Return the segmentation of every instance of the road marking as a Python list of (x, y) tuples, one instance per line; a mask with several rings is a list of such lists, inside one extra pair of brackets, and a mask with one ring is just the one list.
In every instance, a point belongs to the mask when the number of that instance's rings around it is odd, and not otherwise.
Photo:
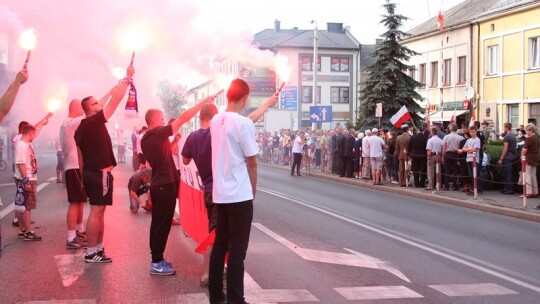
[(48, 181), (55, 181), (56, 179), (56, 177), (51, 177), (46, 180)]
[(304, 289), (263, 289), (253, 278), (248, 272), (244, 272), (244, 285), (246, 302), (257, 303), (272, 304), (276, 303), (299, 302), (320, 301), (308, 291)]
[(263, 232), (276, 240), (304, 259), (310, 261), (350, 266), (367, 268), (385, 270), (395, 275), (406, 282), (411, 282), (404, 274), (387, 262), (368, 255), (363, 254), (346, 248), (344, 249), (351, 253), (342, 253), (317, 250), (303, 248), (289, 241), (288, 240), (272, 231), (260, 223), (254, 223), (253, 225)]
[(19, 302), (15, 303), (18, 304), (96, 304), (98, 300), (94, 299), (76, 299), (74, 300), (57, 300), (39, 301)]
[[(5, 216), (14, 210), (14, 202), (12, 202), (3, 209), (5, 210), (0, 211), (0, 219), (4, 218)], [(44, 188), (48, 185), (50, 184), (48, 183), (43, 183), (37, 186), (37, 192), (41, 191)], [(8, 184), (11, 185), (15, 185), (12, 183)], [(14, 199), (14, 196), (13, 197)]]
[(0, 187), (10, 186), (14, 186), (14, 182), (10, 182), (12, 183), (4, 183), (0, 184)]
[[(540, 287), (528, 283), (478, 264), (471, 262), (459, 257), (428, 246), (424, 245), (419, 242), (413, 241), (401, 236), (394, 232), (388, 232), (373, 225), (367, 224), (361, 222), (336, 213), (322, 208), (312, 204), (289, 196), (285, 194), (262, 187), (258, 187), (259, 191), (278, 197), (279, 197), (294, 203), (320, 212), (373, 232), (382, 235), (400, 242), (422, 250), (472, 268), (485, 273), (522, 287), (540, 293)], [(435, 246), (430, 243), (430, 245)]]
[(416, 292), (404, 286), (371, 286), (369, 287), (352, 287), (334, 288), (335, 292), (336, 291), (348, 300), (369, 300), (392, 299), (420, 298), (423, 298), (423, 296)]
[(72, 285), (79, 277), (83, 275), (86, 267), (85, 262), (83, 257), (85, 253), (78, 253), (76, 254), (58, 255), (54, 257), (61, 277), (62, 281), (64, 287), (68, 287)]
[(154, 302), (151, 303), (155, 304), (161, 304), (165, 303), (172, 304), (193, 304), (208, 303), (209, 299), (206, 293), (192, 293), (190, 294), (185, 294), (177, 295), (176, 297), (165, 299), (167, 300), (161, 300)]
[(519, 294), (514, 291), (493, 283), (487, 283), (485, 284), (462, 284), (440, 285), (428, 285), (429, 287), (434, 289), (450, 297), (465, 296), (485, 296), (504, 295)]

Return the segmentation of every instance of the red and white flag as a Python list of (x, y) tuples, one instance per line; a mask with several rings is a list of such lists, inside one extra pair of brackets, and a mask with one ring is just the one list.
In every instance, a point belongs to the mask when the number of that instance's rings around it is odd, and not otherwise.
[(437, 22), (439, 31), (444, 31), (444, 17), (442, 11), (443, 10), (439, 11), (437, 18)]
[(450, 123), (455, 123), (456, 121), (456, 109), (454, 109), (454, 112), (450, 120)]
[(469, 128), (470, 126), (474, 126), (476, 120), (475, 116), (475, 112), (473, 111), (472, 111), (470, 120), (469, 124)]
[(395, 126), (394, 127), (399, 129), (404, 122), (411, 119), (411, 116), (409, 112), (406, 107), (407, 106), (403, 106), (399, 111), (390, 118), (391, 123)]

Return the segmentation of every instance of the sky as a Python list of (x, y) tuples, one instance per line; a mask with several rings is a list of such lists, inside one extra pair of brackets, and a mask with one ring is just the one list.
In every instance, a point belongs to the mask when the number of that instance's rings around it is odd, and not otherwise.
[[(386, 1), (382, 0), (367, 1), (335, 0), (331, 1), (295, 0), (254, 1), (250, 0), (101, 0), (85, 1), (63, 0), (0, 0), (0, 39), (2, 33), (17, 37), (24, 28), (33, 27), (38, 31), (38, 43), (32, 54), (29, 68), (30, 80), (24, 85), (12, 114), (18, 120), (37, 121), (46, 114), (45, 104), (47, 99), (54, 97), (66, 101), (52, 120), (50, 129), (55, 130), (67, 114), (67, 103), (73, 98), (82, 98), (90, 95), (101, 96), (118, 82), (111, 70), (116, 67), (126, 68), (135, 47), (128, 47), (123, 38), (132, 35), (144, 40), (143, 47), (137, 49), (135, 60), (136, 73), (134, 78), (138, 93), (141, 118), (148, 108), (162, 108), (155, 93), (155, 85), (158, 80), (166, 79), (192, 87), (215, 77), (215, 68), (211, 63), (216, 56), (227, 57), (258, 66), (271, 67), (275, 65), (275, 55), (251, 47), (251, 41), (254, 34), (268, 28), (273, 28), (275, 19), (281, 20), (281, 28), (314, 29), (311, 20), (316, 20), (319, 29), (326, 29), (326, 22), (338, 22), (350, 27), (353, 34), (361, 44), (372, 44), (385, 30), (379, 23), (384, 10), (382, 6)], [(410, 18), (401, 29), (407, 30), (435, 16), (441, 7), (441, 0), (396, 0), (398, 13)], [(11, 49), (11, 66), (15, 69), (22, 65), (26, 52), (17, 46)], [(123, 109), (119, 108), (112, 120), (121, 122), (121, 127), (128, 129), (135, 125), (144, 123), (141, 119), (127, 123), (123, 118)], [(444, 0), (444, 10), (454, 6), (463, 0)]]

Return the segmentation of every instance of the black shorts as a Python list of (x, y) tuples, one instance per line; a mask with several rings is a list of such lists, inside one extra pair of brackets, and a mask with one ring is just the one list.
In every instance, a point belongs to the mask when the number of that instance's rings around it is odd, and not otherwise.
[(113, 182), (113, 177), (110, 172), (94, 171), (83, 171), (83, 183), (87, 196), (88, 196), (90, 205), (107, 206), (112, 204)]
[(65, 173), (65, 180), (67, 192), (68, 202), (71, 203), (79, 203), (87, 201), (87, 197), (83, 183), (82, 178), (82, 174), (80, 169), (68, 169)]
[(56, 170), (61, 171), (65, 170), (64, 169), (63, 151), (58, 151), (57, 154), (57, 165)]

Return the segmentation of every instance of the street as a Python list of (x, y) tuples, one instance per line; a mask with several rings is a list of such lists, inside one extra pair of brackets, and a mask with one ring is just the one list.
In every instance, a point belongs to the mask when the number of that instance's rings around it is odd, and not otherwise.
[[(537, 303), (540, 295), (540, 246), (539, 240), (540, 224), (470, 209), (307, 177), (293, 177), (286, 171), (261, 165), (250, 244), (246, 260), (245, 292), (247, 302), (254, 303), (509, 303)], [(38, 177), (38, 209), (32, 212), (37, 233), (43, 237), (42, 242), (27, 242), (17, 239), (16, 228), (10, 227), (14, 212), (9, 212), (14, 189), (9, 168), (0, 175), (0, 193), (4, 206), (0, 209), (3, 248), (0, 271), (1, 282), (0, 303), (208, 303), (207, 288), (199, 286), (203, 258), (194, 252), (195, 243), (184, 235), (180, 226), (173, 226), (165, 254), (177, 270), (177, 275), (170, 277), (149, 276), (150, 253), (148, 243), (148, 233), (151, 215), (143, 211), (132, 215), (129, 210), (127, 182), (132, 171), (129, 157), (113, 171), (115, 179), (114, 205), (106, 210), (105, 246), (107, 255), (113, 258), (112, 264), (84, 264), (83, 250), (65, 250), (67, 204), (64, 185), (54, 183), (56, 160), (54, 153), (38, 153), (39, 172)]]

